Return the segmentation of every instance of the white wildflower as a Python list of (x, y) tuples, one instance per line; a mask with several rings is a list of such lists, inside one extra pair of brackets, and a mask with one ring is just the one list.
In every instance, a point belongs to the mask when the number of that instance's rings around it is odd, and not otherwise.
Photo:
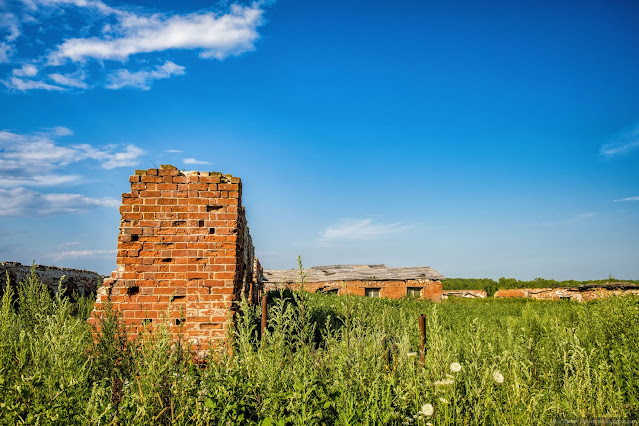
[(460, 363), (456, 362), (454, 362), (450, 364), (450, 371), (454, 373), (461, 371), (462, 367)]
[(417, 352), (408, 352), (407, 355), (408, 358), (412, 358), (417, 357)]
[(450, 378), (444, 378), (446, 379), (439, 380), (434, 382), (434, 385), (437, 386), (448, 386), (453, 384), (454, 382), (455, 381)]
[(504, 378), (502, 374), (497, 370), (496, 369), (493, 373), (493, 379), (494, 379), (496, 383), (502, 383), (504, 382)]
[(420, 414), (422, 414), (425, 416), (432, 416), (434, 412), (433, 406), (431, 404), (427, 403), (421, 407)]
[(439, 397), (439, 401), (444, 404), (448, 404), (449, 402), (448, 400), (442, 397)]

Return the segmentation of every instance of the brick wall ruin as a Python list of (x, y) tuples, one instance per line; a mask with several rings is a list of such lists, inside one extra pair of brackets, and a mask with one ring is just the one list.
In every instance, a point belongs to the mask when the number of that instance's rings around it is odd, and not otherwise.
[(639, 285), (622, 282), (617, 283), (597, 284), (591, 284), (574, 287), (546, 288), (508, 289), (498, 290), (493, 297), (498, 298), (529, 298), (539, 300), (562, 300), (585, 301), (599, 299), (614, 296), (618, 296), (630, 294), (639, 295)]
[[(81, 296), (86, 296), (95, 292), (102, 280), (101, 276), (95, 272), (68, 268), (62, 268), (51, 266), (34, 265), (33, 267), (35, 272), (43, 283), (47, 285), (52, 294), (57, 294), (61, 279), (66, 294), (70, 294), (75, 293)], [(33, 266), (23, 265), (17, 262), (0, 262), (0, 295), (4, 292), (7, 277), (9, 278), (10, 284), (15, 287), (20, 282), (27, 279)]]
[(99, 290), (91, 322), (99, 326), (97, 318), (104, 313), (105, 304), (108, 300), (116, 310), (121, 312), (133, 339), (143, 326), (159, 322), (167, 323), (174, 334), (180, 329), (191, 343), (192, 349), (202, 354), (225, 335), (230, 317), (242, 295), (255, 302), (261, 290), (261, 268), (254, 255), (254, 250), (241, 201), (242, 187), (240, 178), (213, 172), (182, 172), (172, 166), (163, 166), (159, 169), (137, 170), (131, 178), (131, 192), (123, 194), (117, 252), (117, 269)]
[(487, 292), (483, 290), (444, 290), (442, 293), (442, 299), (447, 299), (450, 297), (473, 298), (487, 298)]
[(299, 269), (285, 270), (264, 270), (266, 288), (270, 290), (282, 287), (295, 290), (302, 288), (307, 291), (340, 294), (347, 294), (363, 296), (397, 299), (409, 296), (434, 301), (441, 301), (442, 295), (442, 284), (440, 280), (444, 278), (441, 274), (429, 267), (390, 268), (383, 265), (333, 265), (329, 266), (318, 266), (303, 270), (304, 282), (302, 287)]

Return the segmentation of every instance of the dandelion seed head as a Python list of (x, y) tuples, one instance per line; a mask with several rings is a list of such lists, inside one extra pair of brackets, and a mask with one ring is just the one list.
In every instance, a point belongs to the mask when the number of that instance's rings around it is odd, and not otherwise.
[(448, 386), (453, 384), (454, 382), (454, 380), (450, 378), (444, 378), (446, 379), (439, 380), (434, 382), (434, 385), (437, 386)]
[(454, 373), (461, 371), (462, 367), (460, 363), (456, 362), (454, 362), (450, 364), (450, 371)]
[(497, 370), (496, 369), (493, 373), (493, 379), (494, 379), (496, 383), (503, 383), (504, 379), (503, 375)]
[(448, 404), (449, 402), (448, 400), (442, 397), (439, 397), (439, 401), (444, 404)]
[(434, 411), (433, 407), (431, 404), (427, 403), (423, 405), (422, 406), (420, 412), (423, 415), (428, 417), (433, 415)]

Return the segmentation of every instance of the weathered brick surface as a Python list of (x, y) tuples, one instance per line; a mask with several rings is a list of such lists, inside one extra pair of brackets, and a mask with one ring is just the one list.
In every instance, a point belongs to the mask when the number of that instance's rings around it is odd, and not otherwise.
[(443, 290), (442, 295), (442, 299), (446, 299), (450, 297), (475, 298), (487, 298), (487, 292), (483, 290), (475, 290), (471, 289), (469, 290)]
[(506, 289), (498, 290), (493, 297), (498, 298), (529, 298), (539, 300), (559, 300), (568, 299), (576, 301), (585, 301), (604, 298), (612, 296), (620, 296), (630, 294), (639, 295), (639, 286), (629, 283), (620, 282), (616, 283), (585, 285), (577, 287), (545, 288), (513, 289)]
[(176, 334), (180, 327), (194, 350), (203, 353), (214, 343), (224, 337), (237, 301), (244, 295), (255, 302), (261, 289), (261, 268), (254, 256), (254, 250), (241, 201), (242, 184), (239, 178), (218, 173), (198, 172), (181, 172), (170, 165), (160, 169), (138, 170), (130, 177), (131, 192), (122, 195), (120, 234), (118, 238), (117, 269), (99, 290), (91, 322), (98, 325), (98, 317), (104, 313), (104, 303), (110, 300), (116, 310), (121, 311), (133, 337), (139, 333), (141, 327), (160, 321), (169, 322), (171, 331)]
[[(303, 290), (311, 292), (331, 292), (339, 294), (346, 294), (362, 296), (366, 296), (366, 289), (379, 289), (379, 297), (393, 299), (399, 299), (408, 296), (408, 288), (421, 288), (421, 294), (419, 298), (438, 302), (441, 301), (442, 293), (442, 283), (437, 280), (404, 280), (382, 281), (351, 280), (353, 281), (333, 281), (306, 283), (303, 285)], [(292, 284), (290, 283), (285, 286), (291, 289), (298, 289), (302, 288), (301, 284)]]

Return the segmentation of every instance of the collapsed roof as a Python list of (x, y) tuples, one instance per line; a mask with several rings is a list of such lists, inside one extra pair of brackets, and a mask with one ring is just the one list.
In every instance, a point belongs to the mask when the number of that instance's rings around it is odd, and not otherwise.
[[(414, 280), (440, 280), (444, 278), (441, 274), (432, 268), (427, 266), (417, 267), (404, 267), (390, 268), (385, 265), (331, 265), (327, 266), (316, 266), (309, 269), (303, 269), (306, 283), (337, 281), (391, 281)], [(300, 281), (300, 269), (280, 270), (275, 270), (265, 269), (263, 272), (265, 283), (295, 283)]]

